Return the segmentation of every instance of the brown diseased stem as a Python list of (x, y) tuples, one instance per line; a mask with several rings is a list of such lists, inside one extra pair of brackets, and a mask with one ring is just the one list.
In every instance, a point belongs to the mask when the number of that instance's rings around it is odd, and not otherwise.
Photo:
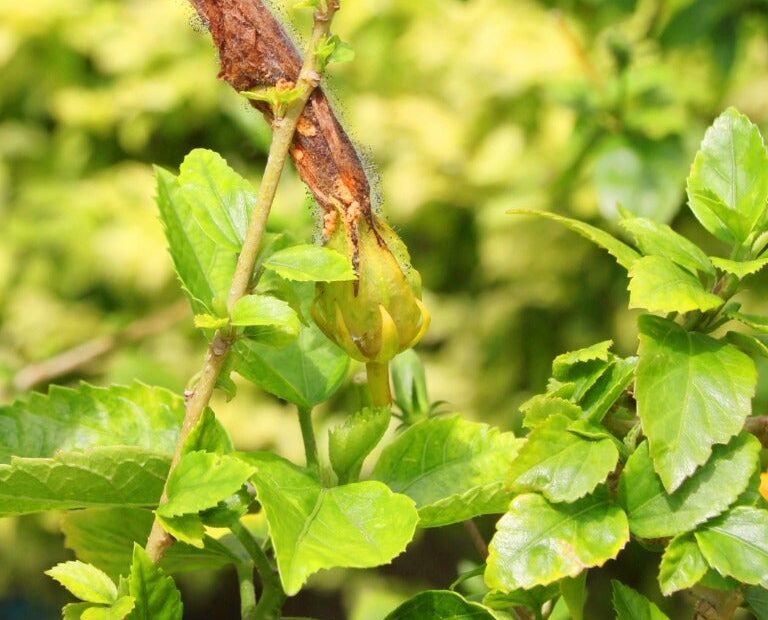
[[(292, 75), (299, 95), (281, 118), (272, 117), (273, 135), (266, 166), (259, 190), (256, 206), (252, 214), (238, 261), (228, 297), (228, 306), (230, 310), (236, 301), (248, 293), (255, 263), (268, 216), (298, 123), (312, 92), (319, 82), (319, 63), (315, 50), (318, 42), (328, 34), (332, 18), (338, 8), (338, 2), (330, 1), (324, 13), (316, 12), (311, 39), (303, 65)], [(208, 349), (199, 380), (186, 401), (185, 416), (160, 503), (167, 501), (167, 481), (181, 457), (182, 447), (187, 436), (197, 423), (210, 400), (234, 339), (234, 332), (228, 329), (217, 331)], [(159, 561), (173, 541), (172, 536), (165, 531), (156, 519), (152, 527), (146, 547), (147, 554), (155, 564)], [(227, 14), (227, 8), (235, 3), (225, 2), (194, 2), (200, 13), (210, 21), (213, 14), (225, 22), (233, 16)], [(280, 26), (272, 18), (270, 36), (285, 39)], [(252, 8), (267, 11), (259, 2), (250, 2)], [(264, 49), (265, 60), (269, 61), (270, 49)], [(222, 73), (225, 73), (225, 57), (222, 51)], [(205, 14), (200, 9), (206, 5), (211, 13)], [(221, 53), (222, 47), (217, 40)]]

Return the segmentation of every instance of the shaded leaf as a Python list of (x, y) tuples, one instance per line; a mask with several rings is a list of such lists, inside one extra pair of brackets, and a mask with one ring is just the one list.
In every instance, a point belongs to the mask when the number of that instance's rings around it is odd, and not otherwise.
[(365, 408), (346, 418), (343, 424), (336, 426), (329, 431), (329, 453), (330, 461), (334, 471), (341, 481), (357, 480), (364, 460), (377, 445), (388, 428), (391, 415), (388, 408), (381, 408)]
[(585, 395), (581, 401), (585, 419), (595, 423), (600, 422), (633, 381), (638, 359), (637, 356), (628, 358), (616, 358), (606, 372), (602, 374)]
[(180, 594), (172, 578), (166, 575), (162, 569), (153, 564), (142, 547), (135, 543), (133, 550), (133, 559), (128, 581), (130, 594), (135, 600), (135, 606), (129, 617), (132, 620), (181, 620), (183, 608)]
[(497, 616), (489, 609), (478, 603), (468, 601), (456, 592), (443, 590), (428, 590), (420, 593), (405, 602), (396, 609), (386, 616), (385, 620), (428, 620), (432, 619), (471, 620), (496, 620)]
[(614, 608), (617, 613), (617, 620), (669, 620), (669, 618), (653, 603), (636, 591), (615, 580), (611, 580), (613, 592), (613, 602)]
[(692, 587), (701, 580), (709, 569), (709, 566), (704, 558), (692, 533), (689, 533), (676, 537), (670, 541), (665, 550), (660, 563), (658, 580), (662, 592), (666, 597), (677, 591)]

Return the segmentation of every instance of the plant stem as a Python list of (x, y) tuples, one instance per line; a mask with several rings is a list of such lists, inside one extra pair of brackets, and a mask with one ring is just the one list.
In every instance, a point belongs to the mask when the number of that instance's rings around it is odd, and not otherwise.
[[(295, 86), (300, 94), (290, 106), (283, 117), (274, 119), (272, 140), (254, 211), (251, 217), (228, 296), (228, 309), (232, 309), (234, 303), (248, 292), (256, 260), (268, 217), (299, 119), (314, 88), (318, 85), (320, 65), (315, 51), (320, 40), (328, 34), (332, 18), (338, 8), (338, 2), (330, 1), (326, 12), (316, 12), (311, 40)], [(168, 474), (169, 478), (180, 458), (184, 440), (197, 423), (209, 402), (234, 339), (233, 330), (220, 330), (215, 335), (208, 349), (199, 381), (187, 399), (183, 424)], [(159, 561), (173, 541), (172, 536), (165, 531), (156, 519), (152, 527), (146, 547), (147, 554), (155, 564)], [(166, 484), (159, 503), (167, 501), (167, 477)]]
[(489, 553), (487, 545), (474, 520), (470, 518), (470, 519), (463, 521), (464, 525), (475, 548), (484, 562), (487, 558)]
[(305, 451), (307, 468), (319, 468), (319, 461), (316, 441), (314, 429), (312, 421), (312, 408), (298, 407), (298, 414)]
[(391, 405), (392, 401), (389, 380), (389, 369), (387, 363), (368, 362), (366, 366), (368, 386), (372, 401), (372, 404), (376, 407), (387, 407)]
[(240, 522), (236, 522), (231, 526), (231, 530), (251, 557), (262, 584), (262, 593), (254, 612), (253, 620), (277, 620), (280, 616), (279, 611), (286, 597), (278, 575), (270, 563), (264, 551), (248, 529)]
[(236, 569), (238, 578), (239, 586), (241, 609), (241, 620), (256, 620), (256, 598), (253, 579), (253, 566), (249, 563), (236, 563)]

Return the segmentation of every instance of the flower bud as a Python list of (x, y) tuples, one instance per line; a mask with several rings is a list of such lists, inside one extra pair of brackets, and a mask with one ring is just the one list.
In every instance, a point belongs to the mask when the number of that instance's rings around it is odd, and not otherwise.
[(363, 362), (386, 363), (400, 352), (416, 344), (426, 331), (431, 317), (421, 301), (421, 277), (411, 265), (408, 252), (400, 237), (380, 218), (371, 213), (369, 217), (361, 217), (350, 226), (338, 226), (330, 233), (326, 246), (349, 256), (359, 278), (354, 281), (319, 283), (312, 309), (312, 317), (323, 332), (353, 358)]

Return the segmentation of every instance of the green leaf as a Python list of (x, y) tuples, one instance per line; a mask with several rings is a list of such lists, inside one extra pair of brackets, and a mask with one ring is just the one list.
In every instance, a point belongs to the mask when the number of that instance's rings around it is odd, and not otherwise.
[(99, 606), (92, 606), (85, 610), (80, 616), (81, 620), (121, 620), (129, 616), (130, 612), (134, 609), (135, 603), (135, 599), (130, 596), (122, 596), (116, 600), (113, 604), (107, 607)]
[(630, 293), (629, 308), (645, 308), (652, 312), (686, 312), (694, 310), (705, 311), (716, 308), (723, 304), (722, 298), (706, 290), (697, 277), (677, 265), (669, 259), (661, 256), (646, 256), (635, 262), (629, 272), (630, 277), (629, 288)]
[(524, 416), (523, 421), (523, 426), (531, 429), (535, 428), (553, 416), (559, 415), (574, 420), (581, 418), (584, 414), (583, 410), (578, 406), (565, 399), (553, 396), (545, 395), (537, 395), (522, 404), (520, 409)]
[(197, 451), (204, 451), (222, 454), (226, 454), (233, 451), (233, 445), (228, 433), (216, 418), (214, 412), (210, 407), (206, 407), (198, 421), (186, 437), (182, 449), (182, 454)]
[(588, 440), (566, 430), (572, 420), (564, 416), (556, 415), (551, 417), (532, 431), (519, 451), (517, 458), (512, 462), (507, 479), (512, 490), (517, 492), (540, 491), (550, 502), (572, 502), (593, 491), (615, 467), (619, 457), (618, 450), (611, 439)]
[(638, 412), (644, 432), (649, 441), (651, 458), (666, 490), (672, 492), (710, 457), (713, 445), (727, 442), (742, 429), (744, 421), (750, 413), (756, 382), (756, 370), (752, 360), (736, 348), (705, 335), (686, 331), (672, 321), (652, 316), (642, 316), (639, 320), (640, 335), (639, 356), (635, 392)]
[(749, 335), (733, 331), (728, 331), (725, 335), (725, 340), (737, 347), (746, 353), (755, 356), (768, 357), (768, 345), (756, 336)]
[(372, 480), (324, 489), (313, 474), (271, 453), (241, 454), (244, 461), (257, 468), (252, 480), (257, 489), (257, 497), (265, 512), (283, 586), (288, 596), (297, 593), (309, 576), (319, 570), (335, 567), (364, 568), (386, 564), (402, 552), (413, 537), (418, 518), (412, 499), (393, 493), (383, 484)]
[(424, 367), (418, 354), (412, 349), (407, 349), (394, 357), (390, 364), (391, 380), (395, 402), (402, 412), (406, 420), (414, 421), (429, 414), (430, 404), (427, 388), (426, 375)]
[[(107, 573), (111, 578), (116, 579), (122, 574), (128, 574), (132, 562), (133, 542), (146, 543), (155, 516), (149, 509), (126, 508), (116, 508), (69, 511), (63, 515), (61, 527), (65, 537), (65, 546), (74, 551), (78, 559), (90, 563)], [(223, 546), (206, 536), (204, 550), (199, 550), (183, 543), (174, 543), (164, 555), (161, 565), (166, 571), (173, 572), (219, 569), (231, 562), (231, 557)]]
[(180, 197), (179, 181), (173, 174), (159, 168), (155, 168), (157, 187), (157, 202), (174, 265), (182, 285), (191, 298), (192, 305), (196, 313), (213, 312), (213, 299), (225, 300), (236, 268), (237, 252), (219, 245), (205, 233), (195, 219), (188, 203)]
[(669, 226), (649, 219), (635, 217), (620, 220), (620, 225), (632, 235), (637, 245), (646, 256), (661, 256), (670, 260), (694, 274), (699, 273), (714, 275), (715, 271), (712, 263), (705, 253), (697, 246), (686, 238), (672, 230)]
[(605, 493), (599, 493), (570, 504), (551, 504), (539, 494), (518, 495), (511, 503), (509, 510), (497, 524), (497, 531), (490, 543), (485, 580), (489, 588), (505, 591), (549, 584), (565, 577), (574, 577), (588, 567), (600, 566), (617, 555), (629, 540), (629, 531), (626, 516), (622, 510), (609, 502)]
[(587, 570), (580, 573), (577, 577), (563, 579), (560, 583), (560, 590), (562, 597), (565, 601), (572, 620), (584, 620), (584, 608), (587, 596), (586, 586)]
[(717, 257), (711, 257), (711, 261), (716, 267), (722, 271), (736, 275), (740, 279), (756, 273), (768, 264), (768, 257), (759, 258), (754, 260), (740, 261), (729, 260)]
[(672, 536), (691, 530), (699, 524), (724, 512), (747, 489), (754, 472), (759, 468), (760, 443), (751, 435), (743, 433), (731, 440), (729, 444), (715, 446), (708, 461), (671, 494), (667, 494), (659, 478), (655, 473), (648, 451), (648, 442), (643, 442), (631, 456), (623, 469), (618, 488), (618, 497), (628, 516), (632, 533), (641, 538), (652, 539)]
[(163, 515), (158, 510), (156, 517), (163, 529), (171, 535), (174, 539), (198, 549), (202, 549), (204, 546), (205, 527), (201, 517), (196, 513), (167, 517)]
[(25, 458), (14, 458), (9, 465), (0, 465), (0, 517), (50, 510), (59, 510), (89, 507), (130, 506), (138, 507), (155, 505), (159, 499), (171, 458), (135, 448), (120, 447), (92, 448), (82, 452), (62, 453), (51, 459)]
[[(553, 366), (554, 375), (547, 387), (551, 395), (561, 396), (577, 403), (582, 400), (590, 390), (610, 369), (614, 362), (609, 356), (609, 360), (593, 360), (577, 363), (570, 366)], [(551, 389), (553, 380), (557, 382), (558, 391), (564, 384), (571, 384), (567, 394), (554, 393)]]
[(609, 357), (609, 351), (613, 344), (613, 340), (606, 340), (584, 348), (559, 355), (553, 360), (553, 375), (557, 377), (565, 374), (573, 366), (579, 363), (594, 360), (608, 361)]
[(356, 276), (349, 258), (329, 248), (313, 245), (296, 245), (276, 252), (267, 258), (263, 264), (264, 268), (272, 270), (284, 278), (289, 280), (315, 282), (327, 282), (355, 280)]
[(329, 455), (331, 464), (340, 481), (355, 481), (359, 475), (364, 460), (377, 445), (388, 428), (391, 416), (389, 408), (365, 408), (348, 417), (343, 424), (339, 425), (329, 431)]
[(694, 161), (688, 181), (688, 192), (691, 209), (705, 228), (724, 242), (732, 244), (741, 244), (754, 232), (761, 232), (765, 221), (768, 196), (768, 154), (758, 128), (732, 107), (721, 114), (707, 131)]
[(214, 316), (210, 314), (196, 314), (194, 317), (194, 326), (199, 329), (220, 329), (228, 326), (230, 322), (228, 318)]
[(732, 319), (736, 320), (753, 329), (762, 333), (768, 333), (768, 317), (760, 315), (742, 313), (734, 310), (727, 312), (727, 316)]
[(117, 589), (114, 583), (104, 572), (93, 566), (80, 561), (69, 561), (58, 564), (44, 573), (56, 580), (78, 599), (92, 603), (111, 605), (117, 598)]
[(749, 607), (758, 620), (768, 620), (768, 590), (762, 587), (752, 586), (754, 587), (749, 587), (744, 590), (744, 598)]
[(290, 344), (282, 348), (276, 348), (246, 339), (239, 339), (235, 345), (235, 369), (245, 378), (278, 397), (302, 407), (311, 408), (318, 404), (327, 400), (338, 388), (345, 379), (349, 365), (349, 357), (339, 348), (325, 337), (313, 323), (310, 327), (302, 327), (298, 337)]
[(636, 591), (615, 580), (611, 580), (613, 592), (613, 604), (614, 608), (617, 613), (617, 620), (669, 620), (669, 618), (653, 603)]
[(76, 390), (52, 385), (48, 395), (32, 393), (10, 405), (0, 407), (0, 463), (8, 463), (12, 457), (51, 457), (60, 452), (107, 446), (126, 445), (141, 447), (148, 451), (169, 455), (173, 453), (184, 413), (184, 404), (181, 398), (167, 390), (136, 383), (129, 386), (94, 387), (83, 383)]
[(181, 620), (183, 609), (180, 594), (174, 583), (173, 579), (165, 574), (163, 570), (153, 564), (142, 547), (136, 544), (133, 549), (133, 559), (129, 579), (129, 591), (135, 600), (135, 606), (129, 617), (130, 620)]
[(704, 525), (695, 532), (696, 541), (708, 563), (721, 574), (752, 585), (768, 586), (768, 511), (746, 506), (738, 506), (714, 520)]
[(298, 335), (300, 328), (300, 322), (298, 316), (288, 303), (274, 297), (263, 295), (246, 295), (235, 302), (231, 314), (231, 324), (237, 326), (275, 326), (287, 333), (294, 336)]
[(497, 620), (497, 616), (489, 609), (480, 604), (466, 600), (456, 592), (440, 590), (427, 590), (420, 593), (405, 602), (387, 616), (384, 620), (435, 620), (439, 619), (462, 620)]
[(492, 590), (486, 593), (482, 600), (483, 604), (492, 609), (507, 610), (511, 607), (526, 607), (535, 613), (540, 613), (543, 605), (558, 596), (559, 592), (559, 584), (555, 583), (547, 586), (537, 586), (528, 590), (520, 589), (507, 593)]
[(412, 425), (384, 449), (372, 472), (372, 478), (383, 481), (395, 491), (409, 496), (417, 503), (422, 527), (433, 527), (457, 522), (482, 514), (504, 512), (512, 494), (503, 485), (506, 474), (517, 453), (519, 442), (512, 433), (502, 433), (497, 429), (484, 424), (468, 421), (456, 416), (429, 419)]
[(709, 567), (696, 542), (692, 533), (688, 533), (676, 537), (670, 541), (665, 550), (661, 560), (658, 579), (662, 593), (666, 596), (678, 591), (692, 587), (704, 577)]
[(615, 258), (620, 265), (628, 270), (632, 267), (633, 263), (640, 258), (639, 254), (629, 246), (620, 241), (605, 231), (575, 219), (568, 218), (549, 212), (530, 210), (516, 210), (507, 211), (514, 215), (534, 215), (558, 222), (604, 249)]
[(215, 506), (219, 502), (234, 494), (253, 473), (253, 468), (238, 458), (201, 451), (184, 454), (168, 479), (167, 488), (168, 500), (158, 508), (158, 514), (164, 517), (171, 517), (198, 512)]
[(256, 202), (255, 192), (251, 184), (229, 167), (224, 159), (217, 153), (204, 149), (194, 149), (185, 158), (180, 167), (180, 173), (178, 177), (178, 197), (188, 205), (189, 210), (205, 234), (220, 247), (236, 253), (240, 251), (248, 224), (249, 214)]
[(623, 394), (634, 378), (638, 357), (616, 358), (605, 373), (601, 375), (595, 383), (584, 396), (581, 401), (585, 419), (595, 423), (600, 422), (615, 403)]

